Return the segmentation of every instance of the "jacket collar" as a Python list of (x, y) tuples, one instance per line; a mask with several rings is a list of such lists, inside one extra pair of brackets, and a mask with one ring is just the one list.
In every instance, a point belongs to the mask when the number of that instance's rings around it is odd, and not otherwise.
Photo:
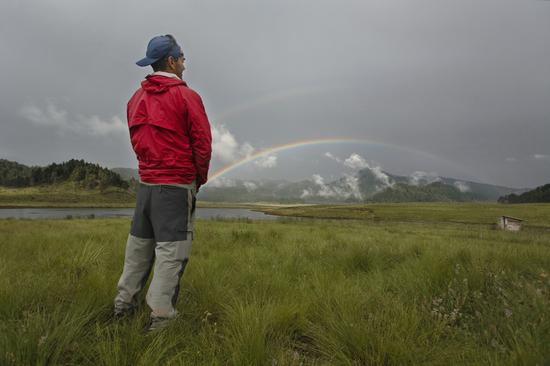
[(153, 73), (150, 75), (155, 76), (161, 76), (178, 79), (179, 80), (181, 80), (177, 75), (172, 73), (161, 71), (157, 71)]

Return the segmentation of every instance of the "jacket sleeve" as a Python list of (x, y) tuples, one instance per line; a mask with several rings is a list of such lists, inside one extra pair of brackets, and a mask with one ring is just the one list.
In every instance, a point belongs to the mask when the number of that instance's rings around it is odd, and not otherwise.
[(208, 171), (210, 163), (212, 150), (212, 141), (210, 125), (205, 110), (203, 103), (199, 95), (192, 90), (187, 99), (187, 101), (189, 124), (189, 133), (191, 146), (195, 168), (197, 172), (197, 188), (206, 183), (208, 178)]

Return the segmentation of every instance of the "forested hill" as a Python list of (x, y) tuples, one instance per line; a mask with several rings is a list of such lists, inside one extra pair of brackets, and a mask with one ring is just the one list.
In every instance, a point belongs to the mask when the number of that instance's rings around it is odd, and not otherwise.
[(386, 189), (372, 196), (368, 201), (381, 203), (396, 202), (449, 202), (453, 201), (458, 202), (463, 202), (479, 200), (483, 200), (483, 196), (469, 192), (462, 192), (454, 186), (448, 185), (441, 182), (435, 182), (424, 186), (417, 186), (398, 183), (394, 186)]
[(124, 189), (129, 189), (129, 183), (122, 179), (120, 175), (112, 171), (97, 164), (88, 163), (83, 160), (70, 159), (69, 161), (58, 164), (54, 163), (44, 167), (35, 166), (31, 167), (11, 161), (0, 159), (0, 186), (13, 187), (25, 187), (56, 184), (66, 182), (78, 183), (83, 188), (92, 189), (96, 188), (103, 189), (109, 187), (116, 187)]
[(497, 202), (504, 203), (539, 203), (550, 202), (550, 184), (547, 184), (536, 188), (530, 191), (523, 193), (519, 195), (515, 194), (510, 194), (499, 198)]

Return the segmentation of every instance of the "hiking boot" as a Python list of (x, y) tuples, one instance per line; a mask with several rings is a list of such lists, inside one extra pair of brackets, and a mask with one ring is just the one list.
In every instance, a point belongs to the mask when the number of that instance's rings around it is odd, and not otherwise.
[(148, 331), (151, 332), (157, 331), (163, 329), (167, 327), (171, 324), (174, 319), (173, 318), (155, 317), (156, 318), (151, 318), (149, 328), (148, 326)]
[(158, 330), (163, 329), (169, 326), (178, 317), (179, 313), (175, 310), (173, 316), (169, 317), (164, 316), (151, 316), (150, 320), (150, 324), (148, 328), (148, 331), (152, 332)]
[(121, 320), (130, 316), (135, 312), (135, 308), (123, 308), (115, 307), (113, 313), (113, 318), (116, 320)]

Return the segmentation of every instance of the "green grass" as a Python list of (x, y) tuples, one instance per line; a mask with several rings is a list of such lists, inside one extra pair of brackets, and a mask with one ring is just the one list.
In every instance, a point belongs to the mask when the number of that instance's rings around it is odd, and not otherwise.
[(450, 223), (395, 222), (328, 220), (288, 220), (257, 222), (246, 220), (196, 221), (196, 239), (183, 280), (178, 310), (183, 314), (167, 331), (149, 335), (144, 331), (149, 313), (144, 305), (133, 318), (117, 323), (110, 320), (111, 305), (122, 266), (129, 219), (95, 219), (91, 220), (0, 220), (0, 365), (8, 365), (346, 365), (396, 365), (417, 364), (440, 365), (529, 365), (550, 363), (550, 235), (544, 230), (529, 228), (517, 233), (497, 231), (485, 226)]
[[(114, 187), (110, 187), (102, 191), (98, 189), (87, 189), (77, 186), (73, 181), (59, 184), (17, 188), (6, 187), (0, 186), (0, 208), (16, 208), (29, 207), (38, 208), (71, 207), (77, 208), (86, 207), (119, 208), (122, 207), (135, 207), (135, 194), (119, 188)], [(209, 208), (249, 208), (260, 209), (264, 207), (274, 207), (279, 205), (271, 203), (246, 203), (224, 202), (215, 202), (199, 201), (197, 206)]]
[(488, 225), (496, 223), (498, 218), (503, 215), (515, 217), (525, 220), (524, 226), (532, 226), (550, 227), (550, 204), (545, 203), (537, 204), (509, 204), (487, 203), (402, 203), (394, 204), (387, 204), (341, 205), (322, 205), (275, 207), (262, 209), (263, 211), (274, 215), (319, 218), (346, 219), (353, 219), (375, 221), (423, 222), (427, 223), (450, 222)]
[(135, 203), (135, 194), (129, 192), (120, 188), (110, 187), (102, 191), (98, 189), (85, 189), (80, 187), (73, 182), (67, 182), (61, 184), (16, 188), (0, 187), (0, 207), (134, 207)]

